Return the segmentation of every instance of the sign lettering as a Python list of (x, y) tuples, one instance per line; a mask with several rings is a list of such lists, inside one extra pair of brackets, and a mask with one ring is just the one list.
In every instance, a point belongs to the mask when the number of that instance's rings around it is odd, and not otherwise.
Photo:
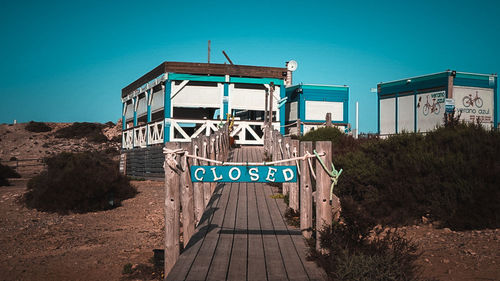
[(191, 178), (193, 182), (297, 182), (297, 171), (296, 166), (191, 166)]

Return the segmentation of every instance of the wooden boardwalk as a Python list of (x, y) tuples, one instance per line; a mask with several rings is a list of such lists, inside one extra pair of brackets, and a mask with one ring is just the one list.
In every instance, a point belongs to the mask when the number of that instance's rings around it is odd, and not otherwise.
[[(286, 224), (284, 217), (286, 206), (281, 199), (276, 200), (271, 198), (273, 194), (272, 187), (261, 183), (232, 183), (218, 185), (193, 236), (187, 245), (169, 274), (166, 280), (326, 280), (326, 274), (312, 262), (306, 260), (306, 247), (305, 242), (299, 230)], [(233, 151), (233, 161), (262, 161), (263, 152), (262, 147), (243, 147)]]

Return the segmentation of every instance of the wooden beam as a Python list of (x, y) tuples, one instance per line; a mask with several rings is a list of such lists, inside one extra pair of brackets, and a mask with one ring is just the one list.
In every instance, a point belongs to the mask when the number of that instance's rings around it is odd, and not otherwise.
[[(312, 204), (312, 186), (309, 166), (307, 160), (302, 160), (300, 163), (301, 167), (300, 180), (300, 229), (304, 237), (308, 239), (312, 237), (313, 218), (312, 217), (313, 213)], [(300, 143), (300, 156), (304, 156), (306, 152), (312, 153), (312, 141), (304, 141)]]
[[(166, 160), (164, 165), (165, 169), (165, 248), (164, 261), (165, 277), (175, 264), (180, 254), (180, 196), (179, 192), (180, 176), (179, 170), (175, 167), (171, 167)], [(165, 148), (172, 150), (179, 148), (179, 144), (170, 142), (165, 144)], [(166, 159), (167, 161), (167, 154)]]

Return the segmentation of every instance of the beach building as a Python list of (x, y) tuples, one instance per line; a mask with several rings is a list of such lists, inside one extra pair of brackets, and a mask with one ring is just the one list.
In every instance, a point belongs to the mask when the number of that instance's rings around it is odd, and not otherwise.
[(481, 74), (460, 72), (448, 70), (443, 72), (407, 78), (389, 82), (382, 82), (377, 85), (378, 105), (378, 133), (383, 136), (404, 132), (426, 132), (444, 124), (445, 114), (448, 107), (448, 112), (455, 111), (455, 116), (460, 115), (460, 119), (469, 122), (479, 122), (488, 128), (496, 127), (498, 123), (497, 116), (497, 74)]

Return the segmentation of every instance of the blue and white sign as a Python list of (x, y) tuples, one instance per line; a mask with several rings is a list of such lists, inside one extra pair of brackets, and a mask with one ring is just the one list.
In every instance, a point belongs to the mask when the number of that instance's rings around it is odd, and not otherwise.
[(192, 182), (297, 182), (297, 171), (296, 166), (191, 166), (191, 176)]
[(455, 103), (454, 99), (446, 98), (445, 101), (445, 111), (446, 113), (450, 113), (454, 112), (455, 108)]

